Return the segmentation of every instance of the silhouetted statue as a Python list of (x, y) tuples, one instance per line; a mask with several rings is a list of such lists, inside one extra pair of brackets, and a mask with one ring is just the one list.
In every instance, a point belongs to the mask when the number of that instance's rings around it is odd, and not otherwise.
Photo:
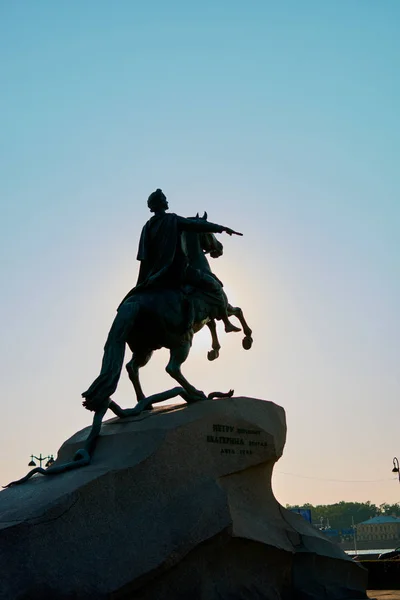
[[(209, 361), (218, 358), (220, 347), (216, 331), (215, 319), (224, 320), (226, 331), (240, 331), (230, 323), (228, 316), (234, 315), (239, 319), (245, 336), (242, 342), (244, 349), (250, 349), (252, 342), (252, 331), (248, 326), (239, 307), (233, 307), (229, 304), (221, 283), (211, 270), (205, 254), (217, 259), (223, 252), (223, 246), (215, 237), (214, 232), (241, 235), (230, 228), (208, 222), (205, 213), (203, 218), (185, 218), (166, 212), (168, 204), (165, 196), (159, 188), (148, 198), (148, 205), (154, 215), (143, 228), (139, 245), (138, 258), (141, 262), (137, 285), (128, 293), (120, 305), (106, 341), (100, 375), (82, 395), (85, 399), (83, 405), (94, 412), (93, 423), (90, 433), (83, 446), (69, 462), (61, 464), (56, 463), (46, 469), (38, 467), (19, 480), (11, 482), (9, 486), (25, 482), (36, 473), (52, 476), (89, 464), (101, 429), (102, 419), (109, 408), (120, 418), (132, 416), (152, 407), (151, 405), (180, 395), (187, 403), (207, 399), (204, 393), (189, 383), (181, 373), (181, 366), (188, 356), (194, 334), (207, 324), (212, 336), (212, 349), (208, 354)], [(153, 351), (163, 347), (170, 349), (170, 359), (165, 370), (178, 382), (179, 386), (148, 397), (144, 396), (139, 379), (139, 368), (145, 365), (151, 358)], [(123, 364), (126, 344), (131, 348), (132, 356), (126, 367), (136, 393), (137, 405), (130, 409), (122, 409), (111, 397), (117, 387)], [(227, 393), (213, 392), (207, 398), (232, 396), (233, 389)]]
[(181, 366), (188, 356), (194, 334), (208, 323), (212, 334), (213, 349), (208, 356), (210, 360), (217, 358), (220, 347), (216, 335), (214, 319), (223, 319), (226, 331), (238, 331), (228, 320), (228, 313), (237, 316), (242, 324), (245, 335), (243, 345), (247, 350), (252, 344), (251, 331), (244, 320), (241, 310), (229, 305), (221, 283), (212, 273), (205, 254), (217, 257), (222, 254), (222, 244), (216, 240), (214, 233), (240, 234), (227, 227), (208, 222), (205, 217), (188, 219), (167, 212), (168, 206), (166, 197), (159, 188), (149, 196), (148, 205), (154, 215), (143, 228), (139, 245), (138, 258), (141, 262), (138, 283), (127, 295), (120, 305), (104, 349), (102, 368), (99, 376), (83, 395), (85, 408), (95, 411), (105, 405), (116, 389), (122, 368), (126, 342), (132, 351), (132, 358), (126, 366), (135, 390), (139, 407), (149, 407), (139, 381), (139, 368), (148, 363), (154, 350), (165, 347), (170, 349), (170, 359), (165, 370), (176, 380), (186, 393), (186, 400), (193, 401), (204, 399), (205, 395), (190, 384), (181, 373)]

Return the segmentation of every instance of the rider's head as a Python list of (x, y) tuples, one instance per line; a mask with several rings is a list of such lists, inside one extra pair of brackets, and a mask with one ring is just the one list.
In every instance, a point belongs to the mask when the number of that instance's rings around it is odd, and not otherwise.
[(147, 204), (151, 212), (159, 212), (168, 209), (168, 203), (165, 195), (160, 188), (149, 195)]

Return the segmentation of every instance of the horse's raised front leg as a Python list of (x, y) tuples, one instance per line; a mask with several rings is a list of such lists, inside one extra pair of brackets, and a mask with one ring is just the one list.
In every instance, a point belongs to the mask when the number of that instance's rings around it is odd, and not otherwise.
[(121, 372), (125, 353), (125, 345), (130, 331), (138, 312), (138, 305), (134, 302), (127, 302), (120, 307), (115, 318), (107, 339), (104, 349), (103, 359), (100, 374), (86, 391), (81, 396), (85, 398), (83, 405), (89, 410), (96, 411), (104, 407), (109, 402), (109, 398), (115, 391), (117, 387)]
[(170, 359), (166, 367), (166, 372), (180, 384), (188, 394), (187, 402), (195, 401), (205, 399), (207, 399), (204, 392), (198, 390), (188, 382), (181, 372), (181, 366), (187, 358), (190, 350), (191, 345), (189, 341), (184, 343), (170, 350)]
[(212, 319), (206, 323), (210, 331), (212, 339), (212, 350), (208, 352), (207, 356), (208, 360), (212, 361), (219, 357), (219, 351), (221, 348), (218, 338), (217, 333), (215, 320), (213, 319)]
[(242, 326), (245, 336), (242, 341), (243, 348), (247, 350), (251, 348), (253, 342), (252, 335), (252, 331), (248, 325), (243, 315), (242, 309), (239, 307), (234, 307), (229, 304), (227, 310), (229, 316), (235, 316), (240, 322)]
[(139, 369), (147, 364), (152, 356), (152, 352), (145, 353), (133, 353), (132, 358), (126, 365), (127, 372), (130, 379), (134, 387), (138, 403), (145, 399), (145, 396), (143, 392), (139, 378)]

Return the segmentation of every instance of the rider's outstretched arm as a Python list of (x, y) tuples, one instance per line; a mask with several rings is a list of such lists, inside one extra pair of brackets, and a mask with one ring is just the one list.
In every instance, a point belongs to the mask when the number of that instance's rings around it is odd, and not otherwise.
[(242, 234), (231, 229), (227, 227), (216, 224), (209, 222), (204, 219), (193, 219), (181, 217), (178, 217), (178, 226), (181, 231), (190, 231), (198, 233), (220, 233), (225, 232), (231, 235), (233, 234), (242, 236)]

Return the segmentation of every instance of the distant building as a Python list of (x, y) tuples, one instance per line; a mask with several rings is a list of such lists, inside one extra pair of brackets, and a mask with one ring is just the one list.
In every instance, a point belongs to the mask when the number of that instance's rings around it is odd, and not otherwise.
[(301, 516), (307, 521), (310, 523), (312, 523), (311, 511), (310, 509), (300, 508), (291, 508), (290, 511), (300, 515)]
[(400, 540), (400, 518), (392, 516), (379, 516), (371, 518), (357, 525), (357, 541), (367, 541)]

